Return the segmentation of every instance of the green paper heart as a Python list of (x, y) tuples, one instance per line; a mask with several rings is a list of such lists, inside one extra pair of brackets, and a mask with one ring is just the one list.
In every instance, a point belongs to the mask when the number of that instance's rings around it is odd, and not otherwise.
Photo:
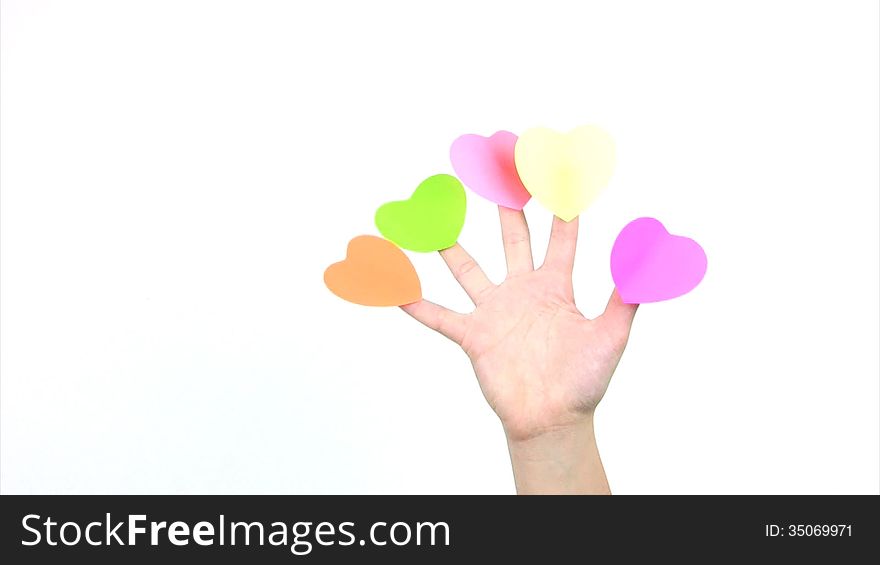
[(408, 200), (388, 202), (379, 207), (375, 215), (375, 223), (380, 233), (387, 239), (407, 250), (422, 252), (430, 252), (449, 248), (455, 244), (464, 224), (466, 208), (466, 198), (464, 188), (457, 178), (446, 174), (438, 174), (425, 179), (416, 189)]

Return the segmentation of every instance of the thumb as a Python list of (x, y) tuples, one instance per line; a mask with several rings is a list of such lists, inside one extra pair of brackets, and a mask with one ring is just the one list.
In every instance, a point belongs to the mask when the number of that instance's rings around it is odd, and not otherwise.
[(613, 333), (618, 333), (623, 336), (628, 336), (632, 322), (639, 305), (625, 303), (616, 289), (612, 293), (602, 317), (613, 329)]

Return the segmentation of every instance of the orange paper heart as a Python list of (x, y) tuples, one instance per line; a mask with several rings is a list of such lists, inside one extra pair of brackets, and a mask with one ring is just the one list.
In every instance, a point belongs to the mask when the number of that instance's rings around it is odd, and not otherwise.
[(393, 243), (376, 236), (363, 235), (354, 238), (349, 242), (345, 260), (331, 265), (325, 270), (324, 281), (329, 290), (344, 300), (358, 304), (369, 306), (397, 306), (412, 303), (421, 299), (421, 290), (419, 278), (413, 266), (405, 254)]

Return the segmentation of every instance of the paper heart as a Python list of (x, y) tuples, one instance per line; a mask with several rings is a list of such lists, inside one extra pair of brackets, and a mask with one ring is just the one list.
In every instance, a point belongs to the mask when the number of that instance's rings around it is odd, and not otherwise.
[(547, 128), (533, 128), (520, 135), (515, 147), (515, 163), (519, 176), (528, 192), (558, 217), (569, 222), (588, 207), (609, 181), (615, 164), (615, 147), (612, 139), (608, 133), (596, 126), (581, 126), (567, 133), (559, 133)]
[(403, 252), (391, 242), (375, 236), (365, 235), (356, 237), (349, 242), (345, 260), (331, 265), (325, 270), (324, 281), (329, 290), (344, 300), (358, 304), (369, 306), (397, 306), (412, 303), (421, 299), (420, 281), (412, 264)]
[(474, 192), (496, 204), (520, 211), (531, 197), (521, 182), (514, 160), (514, 149), (517, 142), (517, 135), (507, 131), (499, 131), (488, 138), (474, 134), (462, 135), (454, 141), (450, 149), (450, 159), (454, 170), (459, 179)]
[(701, 246), (691, 238), (671, 235), (659, 221), (653, 218), (645, 217), (634, 220), (625, 226), (617, 237), (611, 253), (611, 273), (618, 292), (625, 303), (636, 304), (662, 301), (680, 296), (694, 289), (704, 277), (707, 267), (707, 257)]
[(456, 243), (464, 223), (466, 207), (466, 198), (463, 186), (455, 177), (445, 174), (438, 174), (425, 179), (416, 189), (408, 200), (390, 202), (382, 205), (375, 213), (375, 224), (382, 235), (402, 248), (414, 251), (425, 252), (437, 251), (450, 247)]

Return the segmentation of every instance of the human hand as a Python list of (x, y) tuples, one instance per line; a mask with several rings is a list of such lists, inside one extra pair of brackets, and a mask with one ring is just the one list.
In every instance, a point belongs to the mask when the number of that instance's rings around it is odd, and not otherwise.
[[(526, 461), (546, 463), (565, 474), (585, 472), (580, 463), (569, 460), (572, 453), (585, 449), (584, 457), (590, 460), (595, 449), (592, 427), (593, 414), (623, 353), (637, 306), (623, 303), (614, 291), (602, 316), (589, 321), (576, 307), (573, 294), (572, 275), (579, 219), (566, 222), (555, 217), (544, 265), (534, 268), (528, 227), (523, 212), (499, 207), (508, 276), (499, 286), (492, 283), (469, 254), (459, 244), (439, 252), (476, 307), (472, 313), (460, 314), (425, 300), (401, 307), (410, 315), (459, 344), (471, 360), (483, 394), (500, 419), (507, 436), (519, 490), (582, 491), (540, 481), (536, 489), (523, 489), (517, 471), (517, 455)], [(608, 490), (596, 451), (589, 472), (602, 475), (590, 491)]]

